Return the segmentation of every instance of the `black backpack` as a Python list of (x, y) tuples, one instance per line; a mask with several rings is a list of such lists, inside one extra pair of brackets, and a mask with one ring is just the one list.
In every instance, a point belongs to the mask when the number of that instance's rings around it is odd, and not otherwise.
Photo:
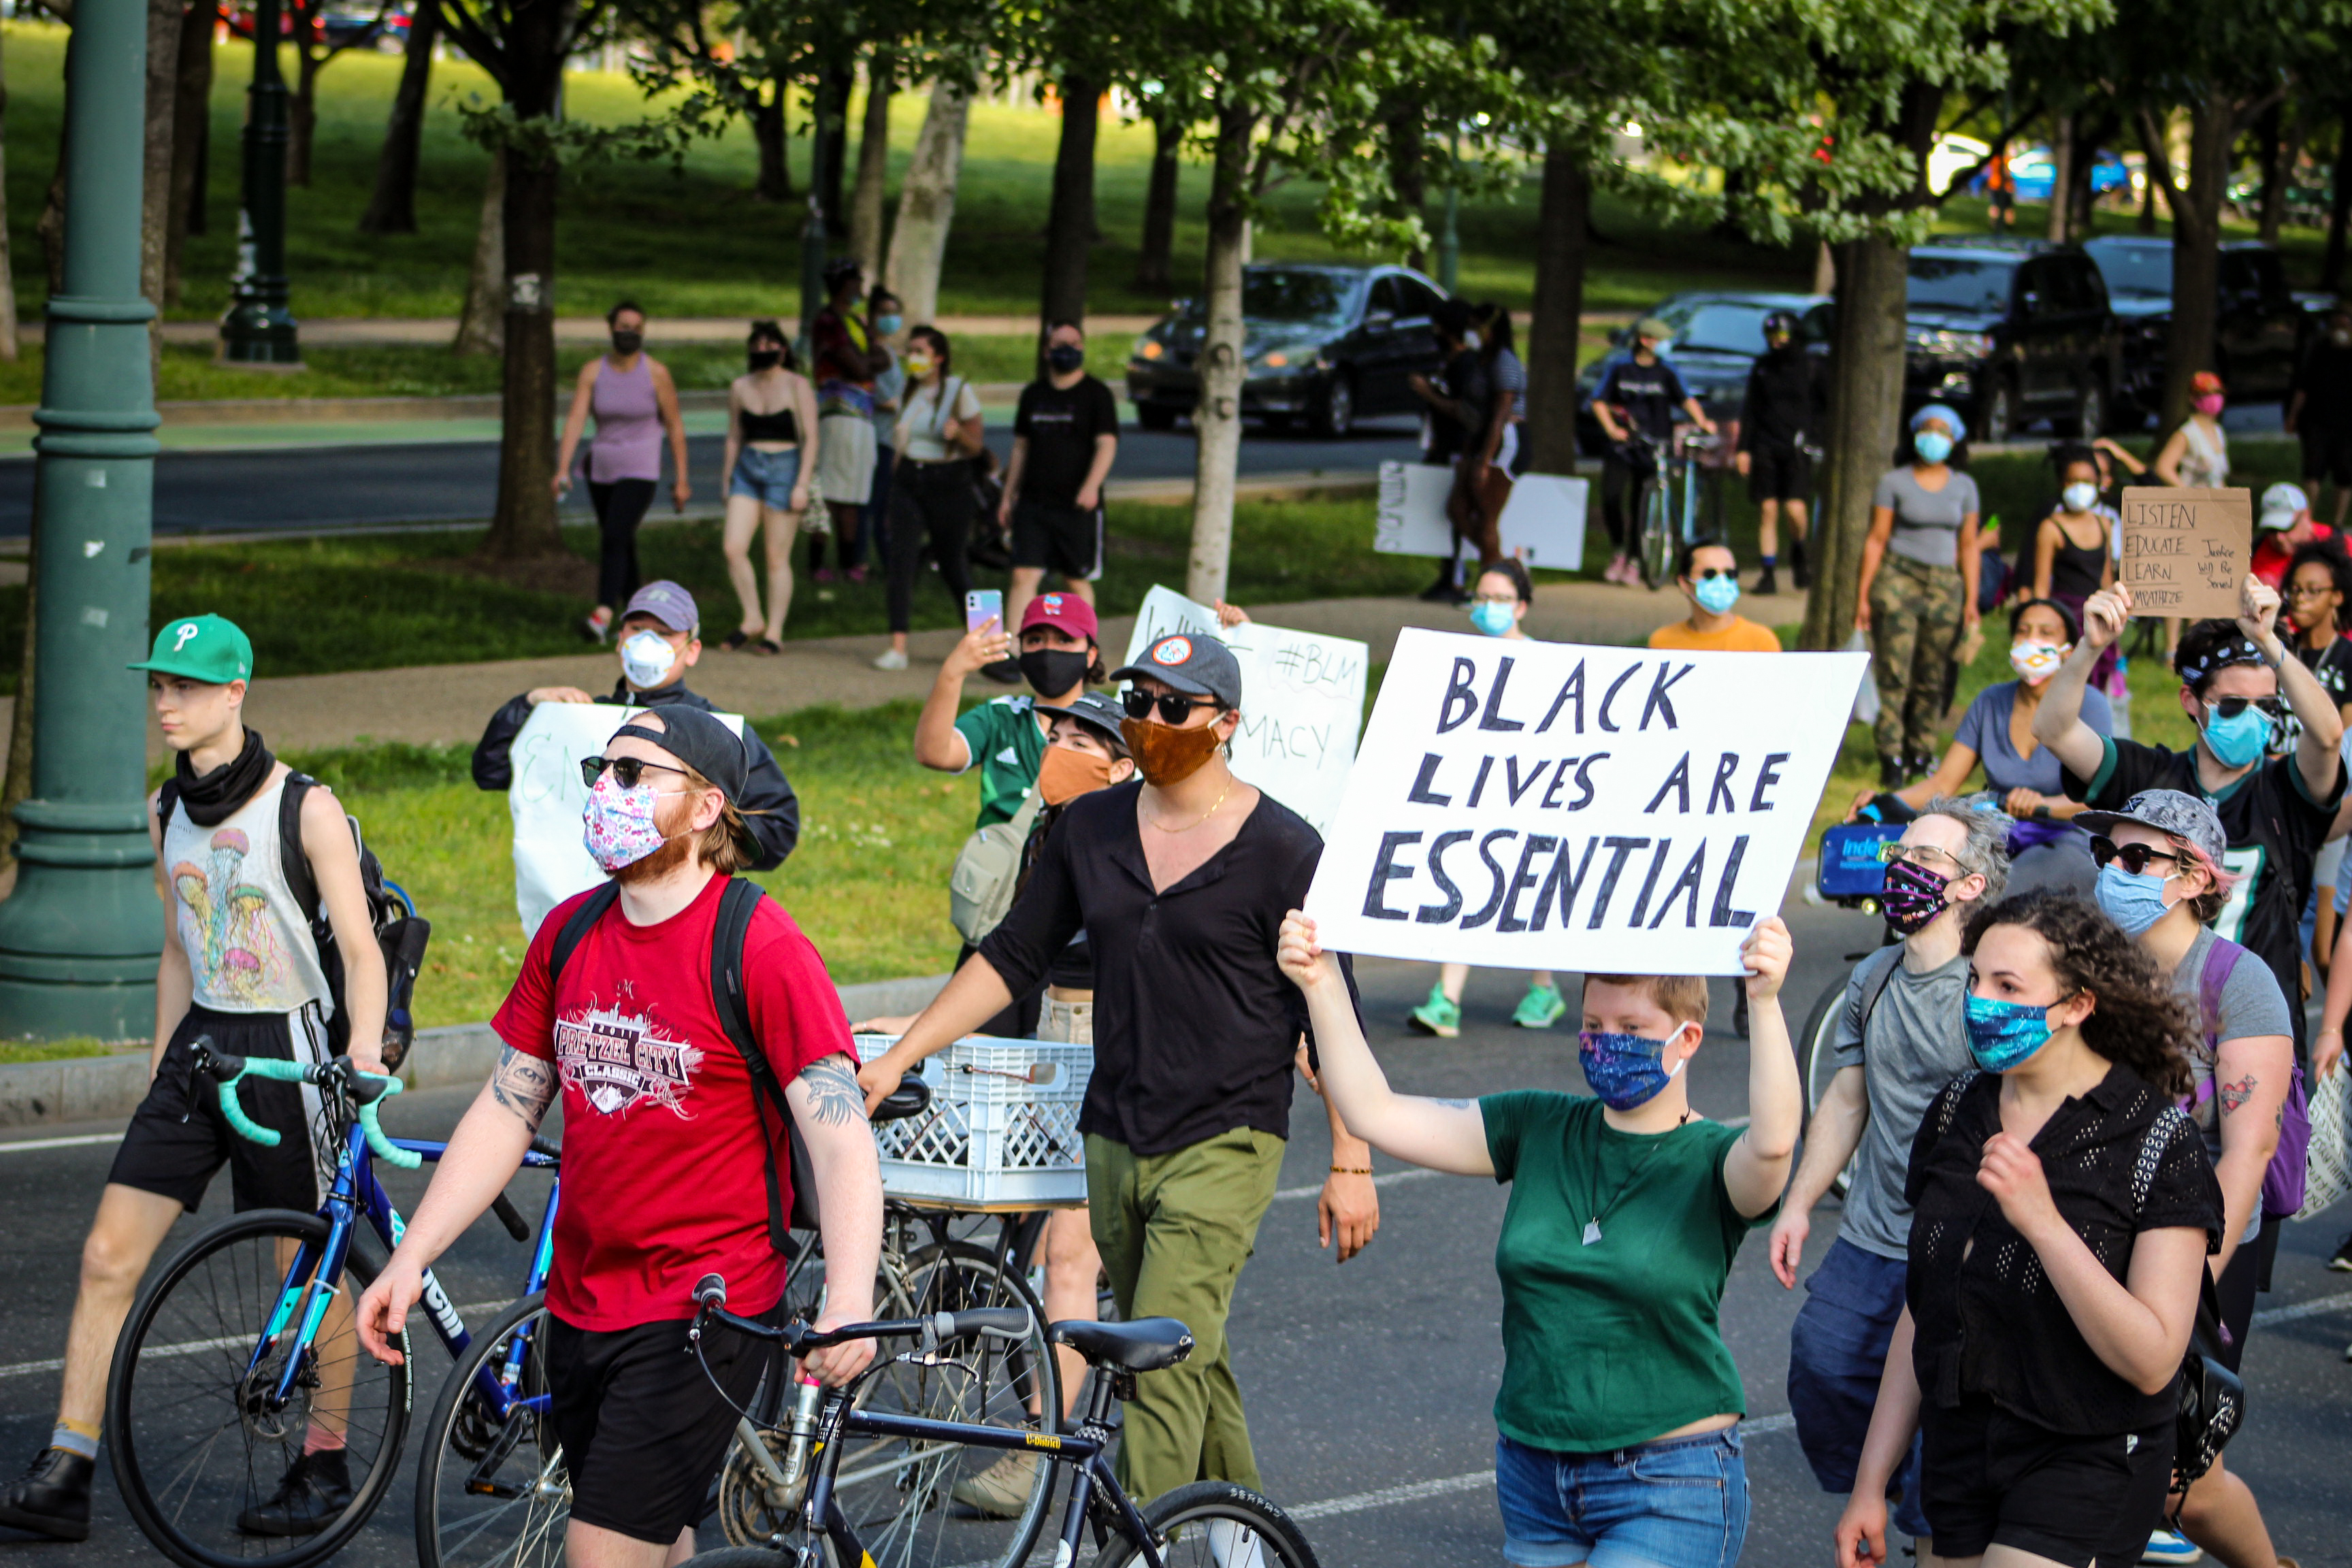
[[(386, 879), (381, 863), (364, 841), (357, 819), (345, 813), (358, 858), (371, 926), (384, 960), (388, 987), (382, 1056), (387, 1069), (397, 1071), (414, 1040), (413, 996), (431, 929), (403, 888)], [(311, 939), (334, 1005), (326, 1028), (334, 1055), (348, 1054), (350, 1025), (341, 956), (301, 840), (300, 811), (308, 792), (319, 781), (298, 771), (289, 773), (283, 788), (279, 816), (280, 861), (290, 896), (308, 913)], [(160, 827), (167, 831), (180, 795), (176, 779), (162, 784), (157, 807)]]
[[(771, 1247), (779, 1253), (793, 1254), (789, 1231), (818, 1229), (814, 1167), (797, 1133), (782, 1086), (751, 1029), (743, 982), (744, 946), (752, 915), (765, 895), (757, 884), (731, 877), (722, 895), (713, 930), (709, 983), (714, 1008), (730, 1040), (743, 1061), (752, 1085), (755, 1105), (772, 1108), (781, 1127), (791, 1174), (793, 1202), (789, 1215), (783, 1209), (779, 1188), (776, 1140), (763, 1113), (759, 1119), (767, 1145), (766, 1178)], [(551, 994), (569, 958), (618, 900), (619, 885), (608, 881), (587, 898), (569, 916), (554, 939), (548, 959)]]

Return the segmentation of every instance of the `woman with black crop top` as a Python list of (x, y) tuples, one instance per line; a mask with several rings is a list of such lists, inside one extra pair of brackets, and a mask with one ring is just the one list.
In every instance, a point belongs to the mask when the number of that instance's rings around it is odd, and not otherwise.
[[(730, 578), (742, 607), (741, 621), (721, 646), (736, 650), (753, 641), (761, 652), (782, 653), (781, 639), (793, 589), (791, 547), (808, 504), (819, 441), (813, 385), (793, 368), (792, 351), (779, 324), (772, 321), (753, 321), (748, 342), (749, 371), (730, 384), (725, 466), (729, 479), (722, 545)], [(762, 617), (759, 577), (749, 559), (752, 539), (765, 531), (768, 614)]]

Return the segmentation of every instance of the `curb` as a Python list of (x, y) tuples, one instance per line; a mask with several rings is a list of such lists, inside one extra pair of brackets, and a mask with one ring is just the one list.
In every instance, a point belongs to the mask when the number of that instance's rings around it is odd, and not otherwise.
[[(0, 1130), (128, 1118), (146, 1095), (148, 1049), (44, 1062), (0, 1064)], [(412, 1090), (479, 1084), (487, 1079), (498, 1058), (501, 1043), (486, 1022), (422, 1029), (401, 1076)], [(920, 1011), (945, 984), (947, 974), (891, 980), (837, 988), (842, 1005), (852, 1022), (868, 1015), (894, 1015)]]

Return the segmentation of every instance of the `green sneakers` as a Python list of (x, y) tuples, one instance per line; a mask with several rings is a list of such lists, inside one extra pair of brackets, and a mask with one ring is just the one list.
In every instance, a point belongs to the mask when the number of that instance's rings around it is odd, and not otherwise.
[(1567, 1012), (1566, 1005), (1557, 986), (1531, 984), (1530, 988), (1515, 1011), (1513, 1023), (1524, 1028), (1549, 1029)]
[(1445, 996), (1441, 985), (1433, 985), (1426, 1001), (1408, 1014), (1408, 1026), (1420, 1032), (1445, 1038), (1457, 1037), (1460, 1032), (1460, 1009), (1458, 1004)]

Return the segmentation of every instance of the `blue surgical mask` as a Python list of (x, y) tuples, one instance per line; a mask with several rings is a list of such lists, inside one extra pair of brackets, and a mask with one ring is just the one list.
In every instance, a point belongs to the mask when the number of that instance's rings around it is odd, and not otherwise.
[(1950, 453), (1955, 443), (1951, 437), (1938, 430), (1921, 430), (1914, 436), (1913, 444), (1917, 456), (1928, 463), (1941, 463)]
[(896, 334), (903, 325), (903, 317), (897, 314), (886, 314), (877, 317), (874, 323), (876, 330), (880, 335), (888, 336)]
[(2126, 870), (2120, 864), (2111, 863), (2099, 870), (2095, 885), (2095, 896), (2101, 910), (2126, 934), (2137, 937), (2158, 922), (2171, 908), (2163, 896), (2164, 884), (2171, 879), (2146, 873), (2136, 875)]
[(2273, 725), (2269, 714), (2251, 705), (2233, 717), (2210, 712), (2202, 731), (2206, 744), (2218, 762), (2227, 768), (2247, 767), (2262, 758), (2270, 745)]
[(1964, 999), (1964, 1025), (1971, 1055), (1984, 1071), (1998, 1073), (2007, 1071), (2030, 1059), (2046, 1045), (2053, 1032), (2047, 1018), (2048, 1005), (2031, 1005), (1980, 997), (1970, 992)]
[(1718, 615), (1727, 613), (1738, 600), (1741, 590), (1736, 580), (1728, 577), (1710, 577), (1698, 582), (1694, 590), (1694, 596), (1700, 606), (1710, 613)]
[(1580, 1034), (1580, 1063), (1591, 1086), (1608, 1109), (1629, 1112), (1656, 1097), (1681, 1069), (1682, 1061), (1670, 1069), (1661, 1064), (1663, 1050), (1680, 1036), (1680, 1029), (1663, 1038), (1654, 1039), (1637, 1035), (1585, 1031)]
[(1496, 601), (1478, 601), (1470, 607), (1470, 618), (1480, 632), (1491, 637), (1506, 636), (1515, 626), (1515, 605)]

